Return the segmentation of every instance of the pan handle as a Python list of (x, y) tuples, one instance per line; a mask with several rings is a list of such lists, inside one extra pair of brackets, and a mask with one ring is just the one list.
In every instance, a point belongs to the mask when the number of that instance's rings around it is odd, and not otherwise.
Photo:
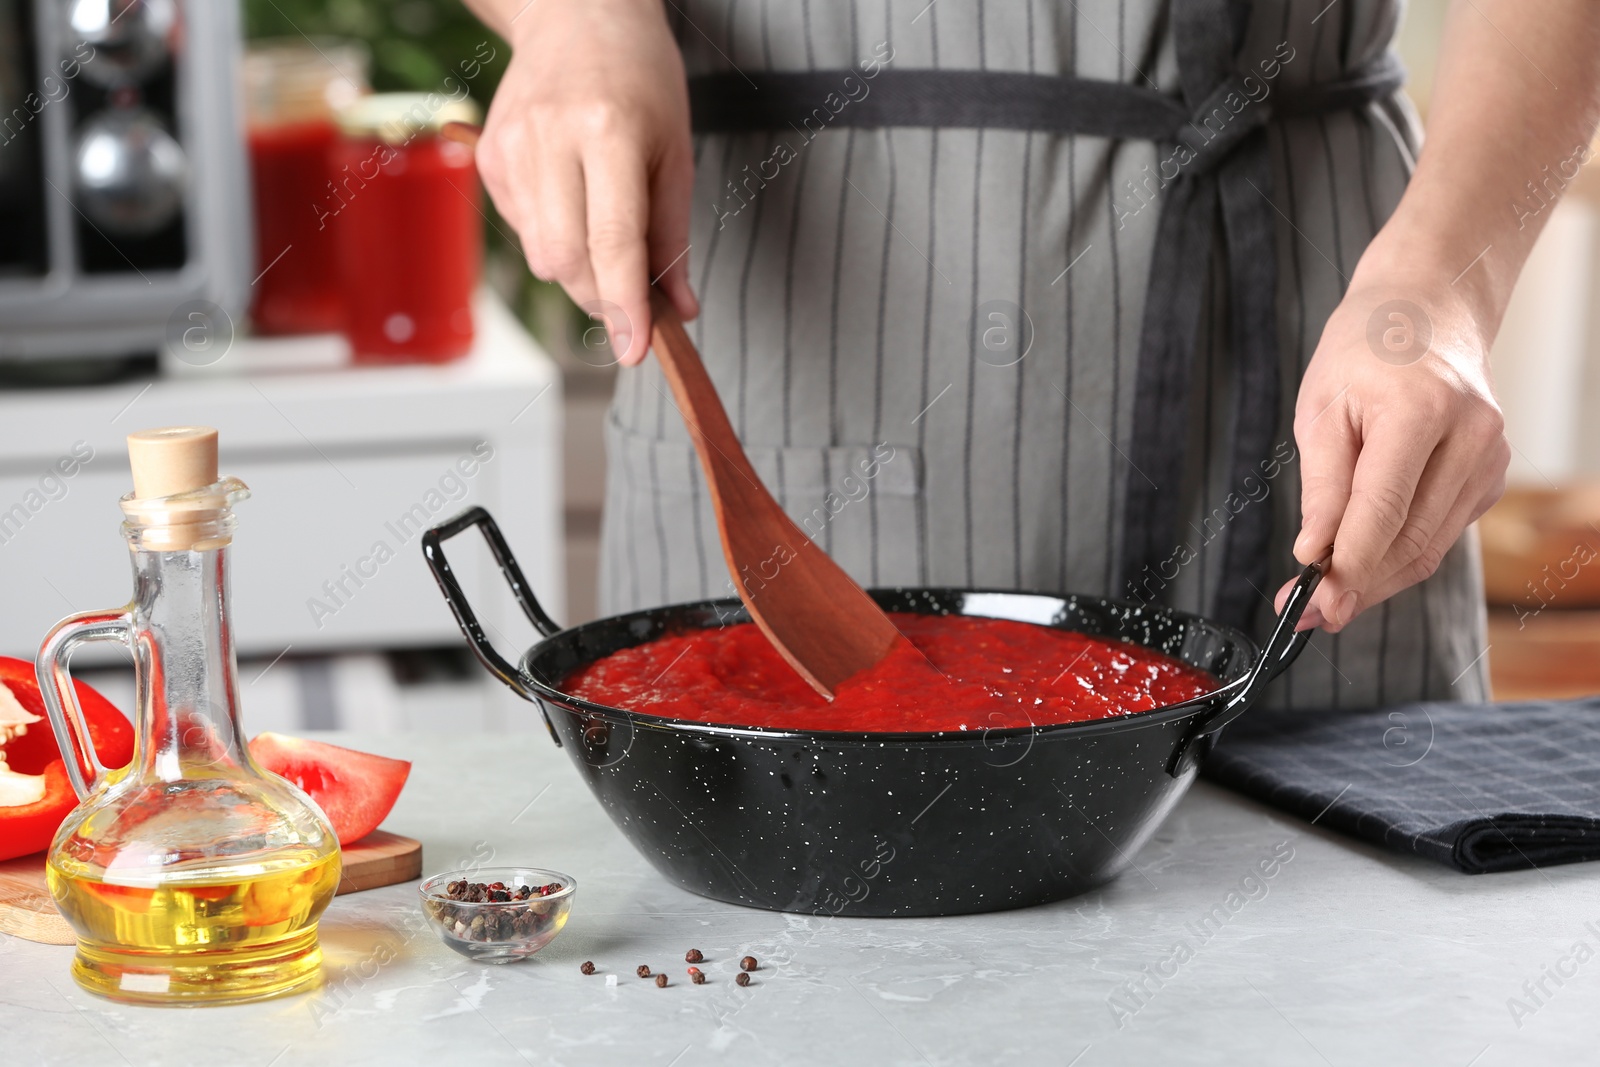
[(1180, 743), (1169, 764), (1168, 771), (1174, 777), (1180, 777), (1193, 767), (1210, 748), (1219, 732), (1256, 702), (1266, 687), (1292, 664), (1312, 637), (1312, 630), (1296, 632), (1296, 628), (1331, 560), (1331, 551), (1327, 556), (1306, 566), (1291, 591), (1270, 638), (1253, 667), (1234, 695), (1209, 716), (1198, 721)]
[(532, 624), (544, 637), (552, 637), (562, 629), (546, 613), (533, 594), (511, 550), (490, 514), (480, 506), (473, 506), (425, 532), (421, 539), (423, 554), (469, 645), (484, 667), (520, 696), (538, 705), (553, 741), (560, 748), (561, 741), (542, 704), (527, 686), (525, 676), (496, 650), (484, 631), (445, 555), (442, 543), (475, 525), (479, 528), (519, 606)]

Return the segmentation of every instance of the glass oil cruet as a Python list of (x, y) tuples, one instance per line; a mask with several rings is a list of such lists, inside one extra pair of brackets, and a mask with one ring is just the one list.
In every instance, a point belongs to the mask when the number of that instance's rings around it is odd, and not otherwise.
[[(134, 599), (125, 607), (70, 616), (51, 630), (39, 653), (37, 669), (46, 709), (81, 804), (63, 821), (47, 857), (47, 879), (58, 908), (78, 935), (73, 975), (81, 986), (109, 998), (146, 1003), (224, 1003), (258, 999), (311, 988), (322, 980), (317, 921), (333, 896), (340, 876), (340, 847), (326, 817), (302, 791), (253, 762), (240, 729), (228, 575), (234, 504), (249, 496), (242, 481), (217, 475), (217, 431), (206, 427), (179, 427), (134, 433), (127, 439), (135, 489), (120, 500), (134, 575)], [(137, 696), (134, 757), (125, 769), (104, 769), (92, 749), (66, 665), (78, 642), (121, 641), (133, 652)]]

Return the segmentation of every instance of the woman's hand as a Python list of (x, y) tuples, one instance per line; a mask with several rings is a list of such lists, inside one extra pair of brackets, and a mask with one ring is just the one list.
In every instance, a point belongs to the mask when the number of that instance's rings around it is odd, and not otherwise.
[[(1391, 273), (1384, 250), (1376, 242), (1359, 268), (1345, 297), (1328, 321), (1302, 382), (1296, 406), (1294, 430), (1301, 457), (1303, 527), (1293, 549), (1301, 564), (1322, 558), (1333, 545), (1333, 561), (1299, 627), (1339, 631), (1363, 610), (1432, 575), (1465, 528), (1501, 497), (1510, 455), (1501, 413), (1492, 392), (1488, 363), (1489, 338), (1467, 296), (1438, 281)], [(1287, 584), (1276, 599), (1280, 607), (1288, 592)]]
[(1329, 320), (1301, 384), (1294, 427), (1301, 454), (1303, 527), (1293, 552), (1305, 564), (1334, 549), (1332, 564), (1301, 624), (1338, 631), (1362, 610), (1431, 575), (1467, 525), (1499, 498), (1511, 450), (1491, 388), (1486, 356), (1524, 261), (1548, 217), (1551, 196), (1575, 176), (1600, 119), (1600, 4), (1545, 4), (1538, 19), (1529, 18), (1523, 0), (1472, 0), (1451, 4), (1442, 43), (1424, 145), (1401, 202), (1363, 255), (1344, 298)]
[(489, 110), (476, 158), (484, 181), (502, 215), (516, 228), (533, 274), (561, 284), (576, 303), (605, 325), (618, 358), (625, 364), (639, 363), (648, 347), (650, 330), (649, 285), (655, 277), (683, 318), (692, 318), (698, 310), (688, 279), (688, 225), (693, 166), (686, 84), (681, 58), (658, 0), (519, 0), (506, 5), (480, 0), (473, 5), (513, 41), (514, 53)]

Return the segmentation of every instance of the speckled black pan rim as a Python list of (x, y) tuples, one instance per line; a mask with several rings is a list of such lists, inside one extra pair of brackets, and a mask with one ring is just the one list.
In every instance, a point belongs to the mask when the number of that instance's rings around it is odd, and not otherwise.
[[(1191, 717), (1233, 697), (1245, 685), (1250, 668), (1259, 656), (1257, 643), (1238, 630), (1188, 612), (1078, 594), (1035, 593), (1004, 589), (897, 588), (868, 590), (878, 601), (896, 601), (909, 595), (941, 600), (972, 596), (992, 596), (1041, 600), (1065, 607), (1075, 601), (1160, 619), (1167, 625), (1200, 626), (1237, 647), (1241, 654), (1237, 676), (1209, 693), (1191, 700), (1121, 716), (1075, 722), (972, 731), (878, 733), (776, 729), (671, 718), (598, 704), (565, 693), (534, 671), (533, 663), (554, 648), (581, 643), (585, 636), (620, 627), (647, 627), (657, 632), (637, 632), (637, 645), (669, 632), (686, 632), (710, 627), (661, 627), (663, 620), (709, 614), (730, 625), (750, 620), (737, 598), (722, 598), (674, 604), (595, 620), (563, 631), (532, 646), (521, 659), (521, 674), (534, 693), (549, 705), (579, 716), (669, 732), (773, 742), (854, 746), (958, 746), (1032, 735), (1036, 741), (1068, 736), (1076, 737), (1154, 727)], [(1002, 614), (942, 611), (924, 614), (958, 614), (1049, 624)]]

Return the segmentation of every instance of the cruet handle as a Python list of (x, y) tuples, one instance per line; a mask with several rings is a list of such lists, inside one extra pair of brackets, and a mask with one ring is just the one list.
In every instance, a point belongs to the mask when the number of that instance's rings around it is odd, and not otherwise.
[[(80, 799), (85, 798), (99, 786), (107, 770), (95, 751), (68, 667), (71, 653), (79, 643), (91, 641), (115, 641), (131, 647), (133, 628), (131, 617), (126, 607), (80, 613), (67, 617), (55, 625), (46, 637), (36, 658), (36, 673), (44, 705), (73, 787)], [(91, 777), (85, 780), (84, 768), (88, 767)]]

